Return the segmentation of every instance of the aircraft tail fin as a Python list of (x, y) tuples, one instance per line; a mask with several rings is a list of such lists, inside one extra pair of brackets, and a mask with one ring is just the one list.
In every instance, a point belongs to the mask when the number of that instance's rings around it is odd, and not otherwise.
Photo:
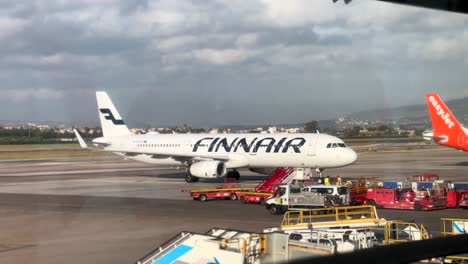
[(466, 141), (466, 135), (462, 126), (455, 117), (439, 96), (439, 95), (434, 93), (430, 93), (426, 95), (426, 99), (431, 120), (433, 128), (433, 132), (432, 136), (436, 143), (453, 147), (458, 149), (462, 149)]
[(103, 133), (104, 137), (109, 137), (129, 135), (131, 133), (125, 124), (117, 110), (109, 97), (106, 92), (102, 91), (97, 91), (96, 94), (97, 101), (100, 119)]

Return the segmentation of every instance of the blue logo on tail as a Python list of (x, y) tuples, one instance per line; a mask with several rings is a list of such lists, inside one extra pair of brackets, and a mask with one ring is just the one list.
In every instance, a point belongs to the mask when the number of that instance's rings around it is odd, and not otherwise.
[(106, 108), (101, 108), (100, 111), (103, 114), (105, 114), (104, 117), (107, 120), (111, 120), (114, 125), (124, 125), (124, 121), (122, 119), (118, 120), (116, 119), (110, 109)]

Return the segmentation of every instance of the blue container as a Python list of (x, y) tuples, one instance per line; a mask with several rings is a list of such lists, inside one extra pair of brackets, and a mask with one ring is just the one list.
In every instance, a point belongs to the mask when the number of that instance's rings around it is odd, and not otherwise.
[(468, 190), (468, 182), (455, 182), (453, 183), (455, 191), (464, 190), (464, 189)]
[(401, 182), (391, 181), (384, 181), (383, 183), (383, 187), (395, 189), (397, 189), (399, 185), (399, 183), (401, 187)]
[(433, 183), (431, 182), (417, 182), (417, 190), (426, 189), (432, 189), (433, 187)]

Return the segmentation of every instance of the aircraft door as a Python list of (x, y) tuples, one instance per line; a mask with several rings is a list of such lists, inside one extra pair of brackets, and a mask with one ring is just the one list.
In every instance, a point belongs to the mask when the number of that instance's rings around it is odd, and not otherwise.
[(191, 144), (192, 142), (191, 140), (188, 140), (184, 141), (184, 146), (183, 148), (184, 152), (189, 153), (191, 153), (193, 149), (193, 145)]
[(307, 153), (309, 156), (313, 156), (316, 155), (316, 144), (317, 138), (315, 137), (309, 137), (307, 140)]

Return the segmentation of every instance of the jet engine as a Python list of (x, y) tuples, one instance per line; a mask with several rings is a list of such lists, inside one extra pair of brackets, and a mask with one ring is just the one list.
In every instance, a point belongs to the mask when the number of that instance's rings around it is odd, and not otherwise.
[(213, 178), (222, 177), (226, 175), (227, 171), (226, 166), (223, 162), (219, 161), (201, 161), (194, 163), (190, 166), (189, 170), (190, 174), (196, 177), (203, 178)]

